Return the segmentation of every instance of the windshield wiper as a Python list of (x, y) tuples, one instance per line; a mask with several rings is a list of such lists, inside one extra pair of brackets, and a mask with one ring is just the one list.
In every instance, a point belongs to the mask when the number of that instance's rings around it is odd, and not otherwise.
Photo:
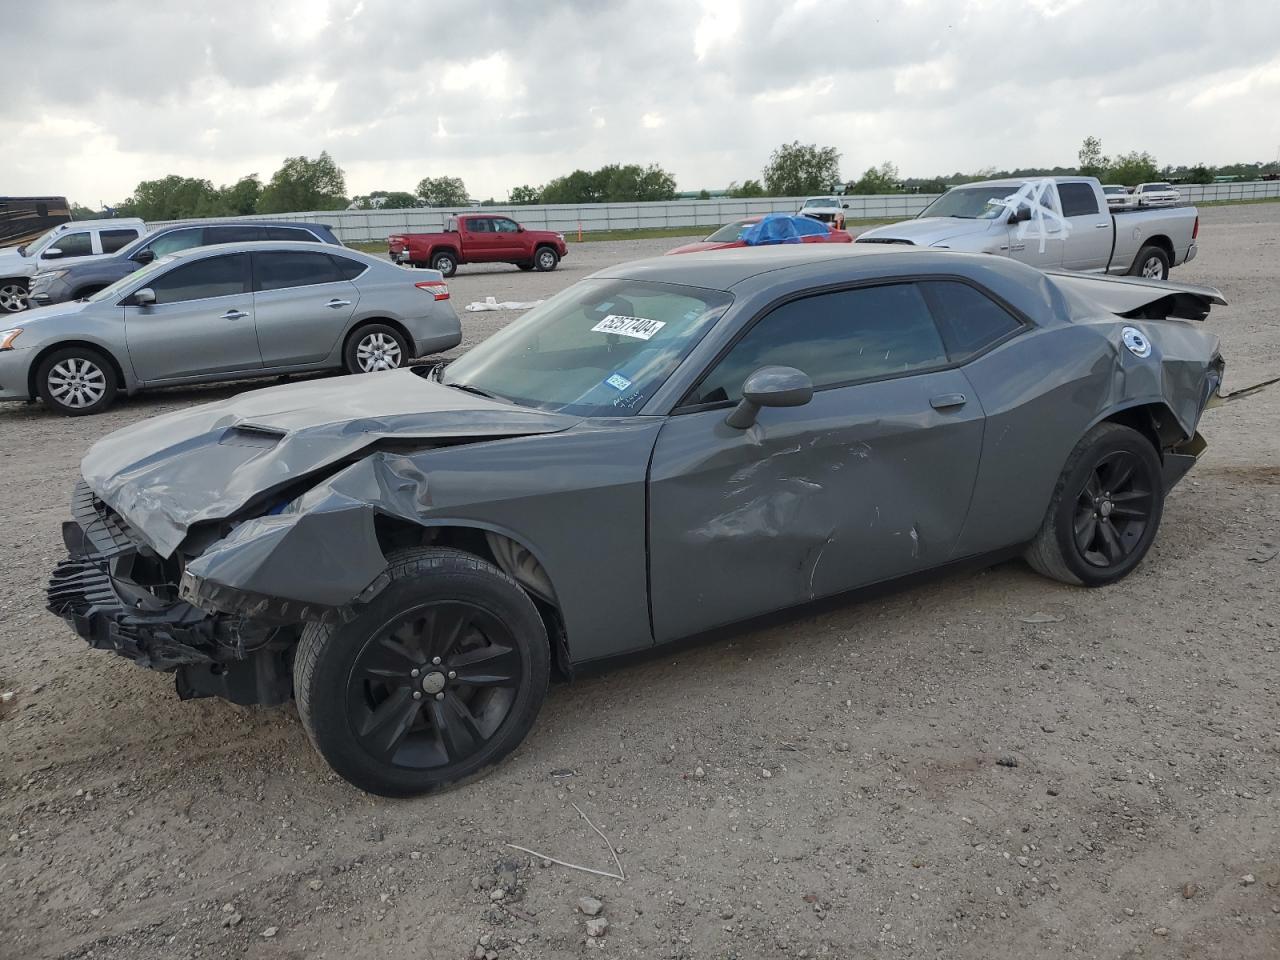
[(501, 402), (512, 402), (507, 398), (471, 385), (457, 382), (453, 382), (444, 385), (489, 399)]

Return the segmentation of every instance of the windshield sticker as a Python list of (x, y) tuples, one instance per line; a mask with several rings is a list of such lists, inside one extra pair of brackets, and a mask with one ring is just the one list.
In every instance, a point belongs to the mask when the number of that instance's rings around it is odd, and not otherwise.
[(605, 384), (619, 391), (623, 391), (631, 385), (631, 381), (619, 374), (620, 373), (615, 373), (604, 380)]
[(591, 328), (591, 332), (599, 332), (616, 334), (636, 339), (647, 341), (666, 325), (664, 321), (610, 314)]

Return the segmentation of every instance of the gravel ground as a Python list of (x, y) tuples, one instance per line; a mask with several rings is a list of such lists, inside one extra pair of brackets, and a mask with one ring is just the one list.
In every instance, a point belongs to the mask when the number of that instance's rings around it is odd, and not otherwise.
[[(1209, 413), (1202, 425), (1210, 452), (1168, 501), (1163, 529), (1147, 562), (1122, 584), (1094, 592), (1048, 583), (1017, 562), (860, 602), (829, 603), (798, 616), (554, 688), (526, 745), (484, 781), (433, 799), (399, 803), (363, 796), (333, 776), (309, 746), (293, 709), (244, 709), (214, 700), (178, 703), (169, 678), (89, 648), (43, 609), (44, 577), (62, 550), (58, 531), (81, 454), (102, 433), (145, 416), (232, 394), (246, 385), (159, 393), (125, 402), (102, 418), (60, 419), (33, 405), (0, 407), (0, 543), (9, 555), (0, 589), (0, 689), (15, 694), (0, 704), (0, 957), (188, 958), (741, 957), (1210, 957), (1234, 960), (1280, 956), (1280, 597), (1280, 465), (1280, 387)], [(1221, 336), (1232, 390), (1280, 372), (1280, 204), (1208, 209), (1198, 259), (1175, 277), (1218, 285), (1232, 302), (1208, 321)], [(464, 268), (451, 284), (455, 300), (540, 298), (600, 266), (673, 247), (677, 239), (575, 245), (560, 271), (528, 275), (511, 268)], [(626, 882), (553, 866), (504, 846), (510, 842), (598, 870), (613, 870), (611, 855), (574, 804), (614, 842)], [(469, 345), (509, 322), (510, 313), (463, 314)]]

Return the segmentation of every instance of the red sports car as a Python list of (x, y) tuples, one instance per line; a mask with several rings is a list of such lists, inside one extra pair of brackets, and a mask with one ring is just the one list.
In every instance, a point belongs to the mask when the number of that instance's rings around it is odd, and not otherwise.
[(849, 243), (853, 241), (853, 235), (844, 230), (832, 229), (822, 222), (806, 217), (773, 214), (765, 216), (748, 217), (725, 225), (701, 241), (683, 245), (668, 251), (669, 255), (753, 246), (773, 245), (783, 243)]

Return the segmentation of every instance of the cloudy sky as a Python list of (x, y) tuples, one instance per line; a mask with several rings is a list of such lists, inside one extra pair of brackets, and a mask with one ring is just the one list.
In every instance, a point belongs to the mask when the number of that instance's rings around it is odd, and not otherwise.
[(610, 162), (656, 162), (674, 172), (682, 189), (712, 188), (758, 175), (772, 148), (793, 139), (838, 147), (846, 179), (889, 159), (906, 175), (1073, 162), (1083, 136), (1098, 135), (1108, 153), (1148, 149), (1164, 164), (1274, 160), (1280, 147), (1280, 8), (1274, 0), (1129, 0), (898, 0), (554, 0), (445, 4), (400, 0), (227, 0), (162, 3), (121, 0), (2, 1), (21, 6), (21, 17), (5, 18), (0, 194), (61, 194), (88, 205), (124, 199), (138, 181), (175, 173), (227, 183), (254, 171), (266, 180), (285, 156), (329, 151), (346, 172), (349, 193), (412, 188), (422, 176), (461, 175), (473, 196), (504, 198), (511, 187)]

